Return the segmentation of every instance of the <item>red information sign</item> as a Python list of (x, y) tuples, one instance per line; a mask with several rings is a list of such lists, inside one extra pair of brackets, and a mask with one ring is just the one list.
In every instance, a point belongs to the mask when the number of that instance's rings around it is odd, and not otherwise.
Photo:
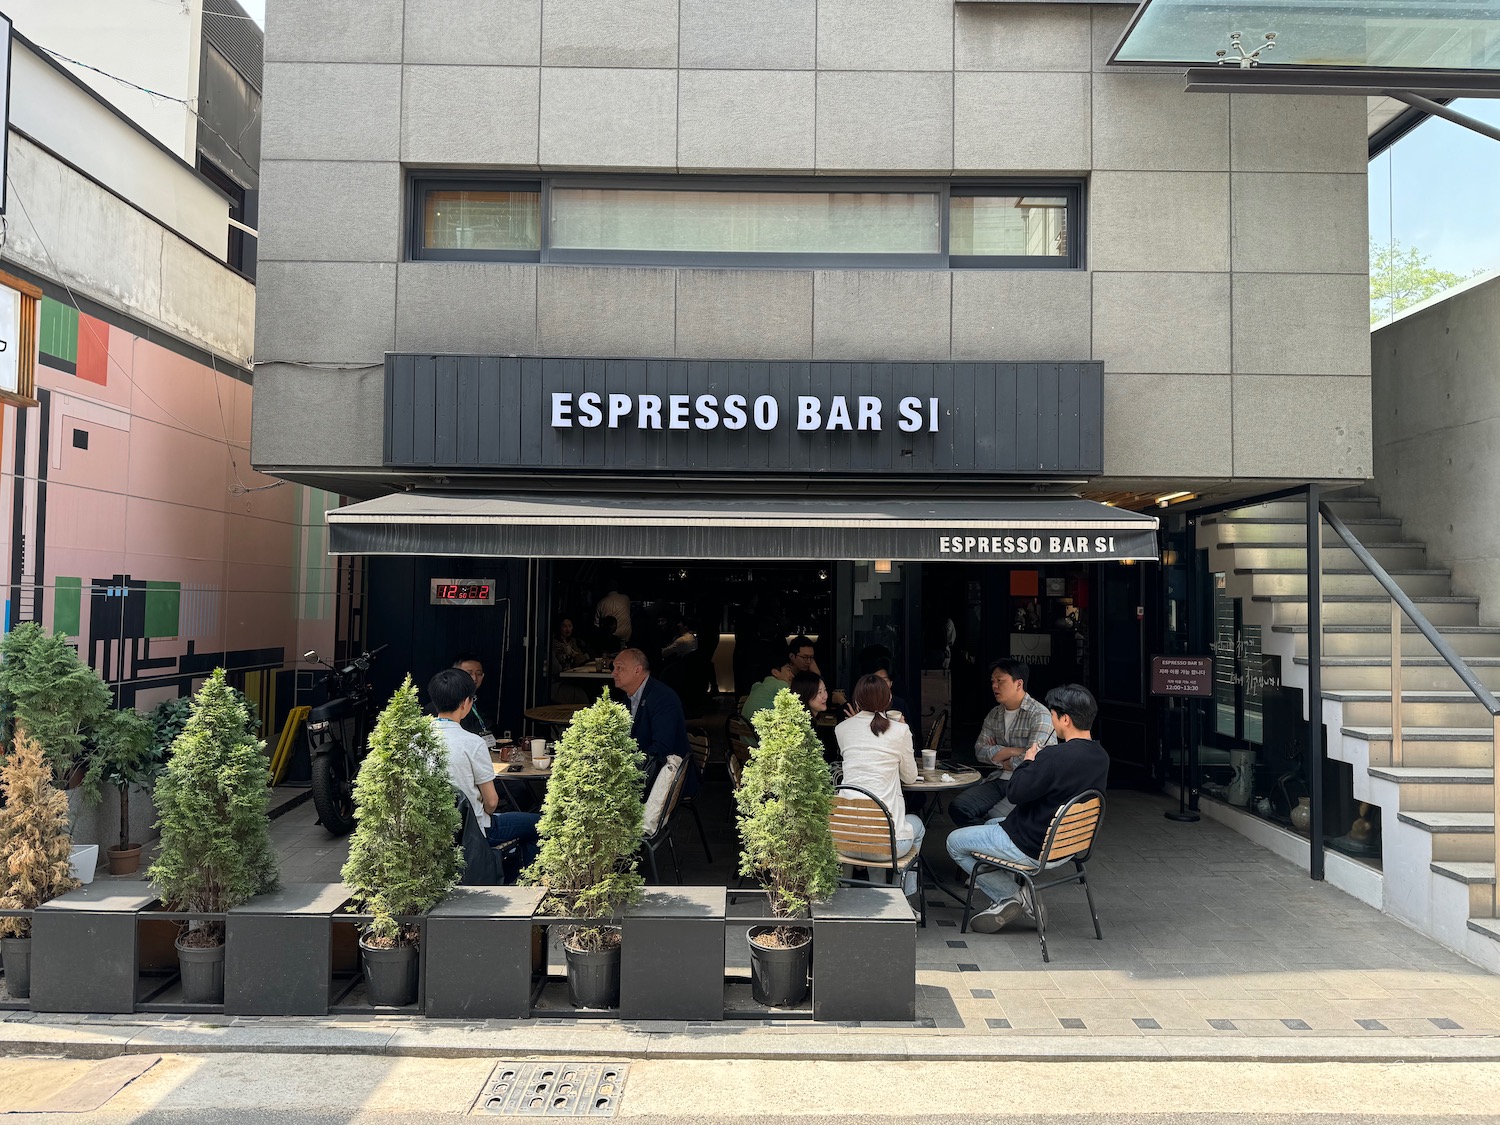
[(1212, 680), (1213, 671), (1212, 658), (1207, 656), (1152, 656), (1150, 689), (1152, 696), (1211, 697), (1213, 689)]

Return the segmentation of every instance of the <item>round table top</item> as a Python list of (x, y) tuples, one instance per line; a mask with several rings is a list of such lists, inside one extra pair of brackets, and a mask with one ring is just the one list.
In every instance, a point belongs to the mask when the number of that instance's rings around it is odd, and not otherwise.
[[(933, 792), (955, 790), (967, 788), (981, 781), (983, 776), (979, 771), (967, 767), (947, 770), (919, 771), (919, 781), (901, 784), (904, 792)], [(950, 780), (943, 780), (945, 773)]]
[(525, 718), (537, 722), (550, 725), (565, 726), (571, 722), (575, 713), (589, 704), (565, 703), (536, 706), (523, 711)]
[(531, 764), (529, 760), (521, 762), (521, 769), (512, 771), (510, 767), (517, 763), (508, 763), (500, 761), (496, 756), (492, 754), (492, 763), (497, 779), (514, 780), (532, 780), (549, 778), (551, 772), (551, 761), (545, 769), (539, 768)]

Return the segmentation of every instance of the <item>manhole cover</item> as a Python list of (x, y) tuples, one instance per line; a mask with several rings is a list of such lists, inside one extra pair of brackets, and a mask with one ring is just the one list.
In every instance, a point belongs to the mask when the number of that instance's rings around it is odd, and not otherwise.
[(589, 1116), (612, 1117), (616, 1115), (628, 1072), (628, 1064), (553, 1062), (502, 1063), (496, 1066), (472, 1109), (471, 1114), (502, 1116)]

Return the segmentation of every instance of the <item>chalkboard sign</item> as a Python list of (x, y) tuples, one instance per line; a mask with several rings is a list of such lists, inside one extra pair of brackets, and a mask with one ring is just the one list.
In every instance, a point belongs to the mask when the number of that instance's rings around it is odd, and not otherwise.
[(1213, 693), (1213, 662), (1210, 656), (1153, 656), (1151, 663), (1151, 694), (1158, 696), (1191, 697), (1211, 697)]

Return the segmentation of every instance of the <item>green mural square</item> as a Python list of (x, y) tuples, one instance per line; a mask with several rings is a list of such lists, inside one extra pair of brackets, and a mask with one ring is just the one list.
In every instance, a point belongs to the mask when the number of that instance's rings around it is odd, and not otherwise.
[(56, 577), (54, 586), (53, 629), (70, 637), (81, 635), (81, 609), (82, 579), (77, 577)]
[(44, 297), (41, 302), (39, 317), (39, 352), (69, 363), (77, 362), (78, 314), (76, 310), (50, 298)]
[(147, 581), (145, 596), (145, 635), (148, 639), (173, 638), (180, 635), (181, 583)]

